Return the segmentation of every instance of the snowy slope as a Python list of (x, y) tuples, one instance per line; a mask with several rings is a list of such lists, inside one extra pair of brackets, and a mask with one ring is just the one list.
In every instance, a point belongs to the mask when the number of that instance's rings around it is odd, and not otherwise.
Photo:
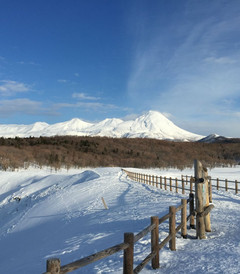
[(100, 136), (115, 137), (122, 138), (120, 137), (136, 138), (134, 137), (146, 138), (167, 139), (171, 140), (194, 141), (203, 138), (203, 136), (191, 133), (180, 128), (175, 125), (163, 115), (159, 112), (154, 111), (150, 111), (134, 120), (126, 121), (114, 118), (110, 119), (106, 119), (98, 123), (88, 123), (76, 118), (66, 122), (51, 125), (39, 122), (31, 125), (0, 125), (0, 136), (7, 137), (14, 137), (16, 136), (23, 137), (36, 136), (34, 137), (45, 136), (65, 135), (86, 136)]
[(160, 113), (155, 111), (151, 111), (139, 117), (131, 124), (129, 132), (124, 135), (127, 137), (144, 137), (162, 139), (166, 139), (175, 140), (173, 139), (182, 140), (197, 140), (201, 136), (186, 131), (180, 128), (175, 125), (168, 119)]
[[(63, 265), (101, 250), (122, 242), (124, 232), (138, 232), (150, 224), (150, 216), (162, 216), (167, 213), (169, 205), (179, 205), (181, 198), (186, 196), (133, 182), (126, 177), (119, 168), (103, 168), (91, 169), (51, 171), (50, 169), (37, 169), (33, 168), (16, 172), (1, 172), (0, 193), (0, 243), (1, 247), (0, 256), (1, 273), (13, 274), (18, 273), (44, 273), (46, 259), (52, 257), (59, 257)], [(240, 265), (240, 230), (239, 225), (240, 215), (239, 211), (240, 197), (230, 192), (213, 192), (213, 200), (215, 207), (211, 214), (212, 226), (212, 232), (207, 234), (208, 240), (182, 239), (178, 233), (177, 240), (177, 252), (171, 252), (167, 246), (160, 253), (160, 259), (161, 269), (153, 271), (149, 264), (141, 273), (235, 273), (239, 273)], [(76, 271), (72, 273), (122, 273), (122, 253), (120, 252)], [(150, 251), (150, 237), (146, 236), (135, 245), (135, 251), (134, 262), (139, 263)], [(222, 169), (210, 170), (209, 175), (222, 178), (239, 179), (240, 168)], [(143, 170), (144, 173), (177, 176), (181, 174), (193, 174), (193, 170)], [(168, 229), (167, 222), (160, 230), (160, 238), (166, 237)], [(109, 209), (105, 210), (100, 197), (104, 197)], [(196, 233), (192, 229), (191, 234)]]

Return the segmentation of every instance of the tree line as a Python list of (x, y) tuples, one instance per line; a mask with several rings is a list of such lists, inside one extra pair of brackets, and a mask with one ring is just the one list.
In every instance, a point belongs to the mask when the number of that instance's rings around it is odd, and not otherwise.
[(240, 164), (240, 142), (222, 143), (213, 143), (213, 144), (193, 142), (177, 142), (153, 139), (135, 138), (84, 137), (70, 136), (53, 136), (55, 137), (0, 138), (0, 168), (3, 170), (27, 167), (32, 164), (40, 166), (49, 166), (58, 169), (62, 167), (68, 168), (75, 167), (108, 167), (113, 166), (143, 168), (162, 168), (173, 167), (182, 169), (186, 167), (191, 167), (194, 159), (198, 159), (207, 167), (212, 167), (228, 165), (235, 165)]

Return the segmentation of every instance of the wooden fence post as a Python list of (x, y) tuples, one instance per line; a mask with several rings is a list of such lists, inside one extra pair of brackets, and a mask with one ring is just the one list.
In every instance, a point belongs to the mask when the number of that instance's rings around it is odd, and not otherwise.
[(238, 182), (239, 181), (235, 180), (235, 192), (237, 195), (238, 191)]
[[(204, 208), (204, 211), (209, 205), (209, 200), (210, 202), (209, 195), (209, 178), (208, 173), (206, 168), (203, 168), (204, 179), (205, 191), (206, 192), (205, 195), (205, 204), (203, 204)], [(211, 228), (210, 213), (208, 213), (205, 217), (204, 215), (205, 231), (207, 232), (211, 232)], [(204, 202), (204, 199), (203, 200)]]
[(208, 188), (209, 194), (208, 192), (209, 196), (209, 203), (212, 203), (212, 185), (211, 176), (208, 181)]
[(203, 210), (204, 212), (203, 195), (203, 186), (204, 188), (203, 181), (204, 183), (203, 174), (203, 170), (201, 162), (197, 160), (194, 160), (195, 180), (195, 191), (196, 197), (195, 195), (196, 201), (196, 209), (197, 213), (196, 220), (196, 237), (201, 239), (205, 239), (206, 238), (205, 233), (205, 226), (204, 217), (202, 216)]
[(181, 221), (182, 225), (181, 232), (182, 237), (186, 239), (187, 237), (187, 200), (185, 199), (181, 199), (181, 203), (183, 206), (183, 208), (181, 210)]
[(182, 178), (182, 194), (185, 194), (184, 183), (184, 178)]
[(170, 176), (170, 191), (172, 191), (172, 178)]
[(219, 190), (219, 179), (217, 177), (217, 190)]
[(153, 257), (152, 262), (152, 268), (155, 269), (159, 268), (160, 264), (159, 266), (159, 218), (157, 216), (153, 216), (152, 218), (151, 216), (151, 224), (155, 224), (155, 228), (151, 231), (151, 252), (156, 252), (156, 255)]
[(162, 176), (160, 176), (160, 187), (162, 190)]
[(164, 180), (165, 191), (166, 189), (167, 191), (167, 179), (165, 175)]
[(51, 273), (52, 274), (60, 274), (60, 259), (56, 258), (51, 258), (53, 259), (48, 259), (47, 262), (46, 268), (47, 272)]
[(175, 217), (176, 213), (176, 208), (174, 206), (170, 206), (169, 209), (170, 216), (169, 219), (169, 233), (172, 237), (170, 241), (169, 242), (169, 246), (170, 250), (175, 251), (176, 249), (176, 215)]
[(134, 247), (134, 234), (132, 233), (124, 233), (124, 243), (128, 244), (129, 246), (128, 248), (124, 250), (123, 268), (123, 273), (126, 274), (133, 274), (133, 265)]
[(225, 179), (225, 190), (228, 191), (228, 181), (229, 180)]
[(193, 217), (194, 207), (194, 195), (195, 194), (191, 193), (189, 195), (189, 200), (190, 200), (189, 204), (190, 214), (190, 228), (195, 229), (194, 216)]
[(179, 179), (175, 178), (175, 185), (176, 193), (178, 193), (178, 180)]

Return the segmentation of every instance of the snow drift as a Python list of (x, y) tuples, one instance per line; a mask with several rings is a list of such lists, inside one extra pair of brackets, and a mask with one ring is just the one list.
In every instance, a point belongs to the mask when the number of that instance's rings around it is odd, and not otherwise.
[[(16, 172), (1, 172), (0, 193), (0, 236), (1, 254), (0, 259), (1, 273), (13, 274), (18, 273), (30, 274), (35, 273), (43, 273), (46, 269), (46, 259), (53, 257), (60, 258), (62, 266), (66, 264), (122, 242), (124, 232), (132, 232), (137, 233), (150, 224), (150, 216), (164, 216), (168, 211), (169, 206), (178, 206), (181, 199), (189, 196), (159, 189), (155, 187), (141, 184), (129, 180), (120, 168), (72, 169), (55, 172), (48, 169), (38, 169), (32, 168), (27, 170), (20, 170)], [(215, 207), (211, 214), (212, 232), (207, 234), (207, 240), (182, 239), (178, 232), (177, 237), (177, 251), (172, 253), (167, 246), (160, 251), (160, 269), (153, 271), (150, 265), (146, 266), (141, 273), (201, 273), (239, 273), (240, 265), (239, 257), (240, 253), (239, 205), (240, 201), (240, 196), (230, 192), (213, 190), (213, 202)], [(74, 273), (122, 273), (122, 251), (109, 257), (72, 272)], [(150, 252), (150, 236), (148, 235), (135, 244), (134, 263), (139, 264)], [(214, 177), (237, 179), (240, 172), (239, 168), (218, 169), (211, 170), (208, 174)], [(178, 170), (142, 170), (130, 169), (133, 171), (157, 175), (178, 177), (182, 174), (193, 174), (193, 170), (186, 170), (182, 172)], [(168, 223), (162, 223), (160, 230), (160, 240), (165, 238), (168, 232)], [(109, 210), (105, 210), (100, 197), (105, 199)]]

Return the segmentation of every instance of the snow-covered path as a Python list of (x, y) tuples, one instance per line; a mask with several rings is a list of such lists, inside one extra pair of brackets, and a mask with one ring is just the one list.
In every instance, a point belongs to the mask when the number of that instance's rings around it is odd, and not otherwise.
[[(73, 170), (63, 170), (56, 172), (46, 169), (33, 169), (21, 170), (17, 172), (1, 172), (0, 193), (0, 257), (1, 273), (41, 273), (45, 271), (45, 265), (47, 258), (54, 257), (60, 258), (63, 265), (119, 243), (123, 241), (123, 232), (138, 232), (149, 225), (151, 216), (161, 216), (167, 213), (170, 205), (179, 205), (181, 198), (185, 196), (130, 181), (122, 172), (120, 168), (104, 168)], [(238, 225), (240, 220), (239, 206), (240, 202), (240, 196), (232, 193), (220, 192), (213, 192), (214, 209), (212, 213), (212, 232), (207, 234), (208, 240), (181, 239), (179, 234), (177, 241), (177, 252), (171, 252), (166, 246), (160, 253), (160, 270), (153, 270), (148, 265), (141, 273), (239, 273), (240, 265), (239, 261), (240, 249), (240, 229)], [(75, 271), (74, 273), (122, 273), (122, 253), (120, 252), (105, 259)], [(150, 237), (149, 235), (135, 244), (135, 262), (139, 263), (150, 251)], [(194, 174), (191, 170), (182, 171), (172, 170), (149, 170), (150, 173), (163, 175)], [(240, 174), (240, 169), (226, 169), (224, 174), (227, 179)], [(160, 237), (165, 237), (168, 229), (167, 223), (160, 228)], [(105, 210), (100, 197), (104, 197), (109, 209)], [(218, 169), (210, 171), (211, 175), (218, 172)], [(196, 233), (192, 229), (191, 234)]]

